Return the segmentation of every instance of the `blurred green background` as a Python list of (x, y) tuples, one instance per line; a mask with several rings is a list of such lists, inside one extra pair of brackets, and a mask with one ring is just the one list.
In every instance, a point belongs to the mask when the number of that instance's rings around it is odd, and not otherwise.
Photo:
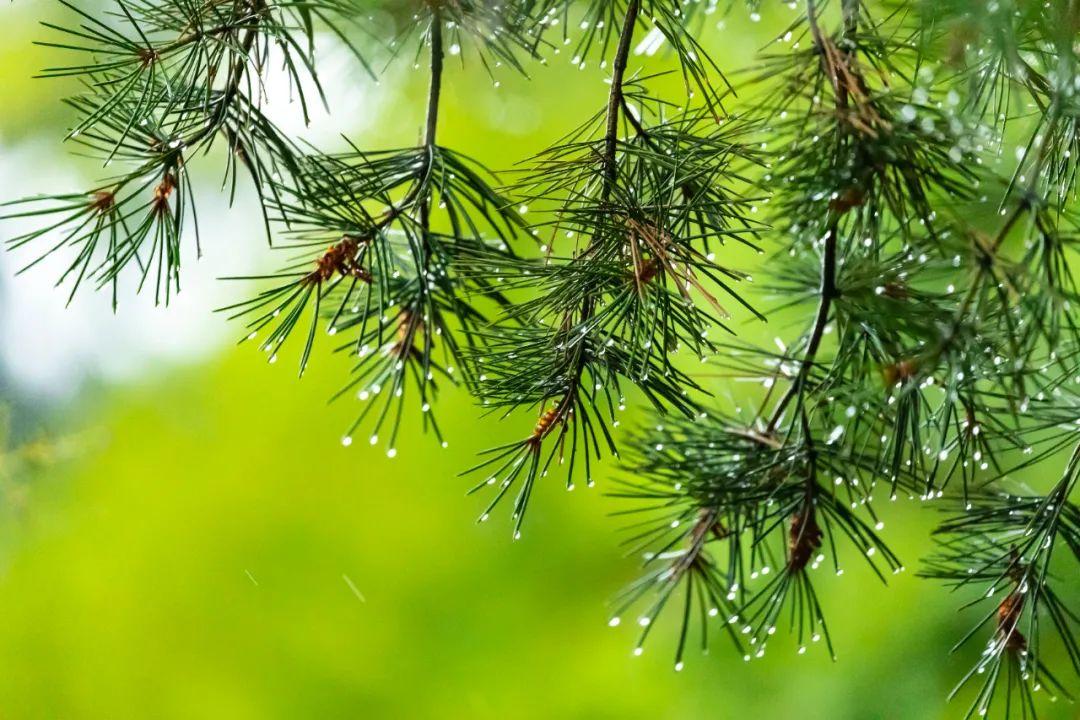
[[(11, 409), (9, 449), (0, 459), (0, 718), (792, 718), (930, 718), (963, 716), (968, 704), (943, 700), (978, 648), (950, 657), (947, 650), (975, 617), (957, 615), (958, 599), (908, 571), (885, 588), (854, 562), (842, 578), (823, 573), (819, 583), (840, 657), (832, 663), (821, 646), (802, 656), (779, 637), (763, 660), (745, 663), (718, 637), (709, 656), (689, 655), (684, 672), (675, 673), (672, 617), (656, 631), (641, 658), (632, 657), (636, 624), (607, 628), (608, 599), (634, 576), (640, 559), (624, 557), (608, 483), (569, 494), (550, 481), (537, 493), (522, 540), (512, 544), (506, 513), (476, 526), (481, 499), (463, 497), (470, 481), (457, 477), (479, 449), (518, 435), (519, 426), (481, 415), (463, 394), (449, 394), (439, 408), (450, 448), (421, 435), (411, 414), (395, 460), (362, 442), (345, 449), (338, 439), (355, 412), (348, 402), (326, 405), (344, 375), (341, 359), (323, 354), (301, 383), (287, 361), (269, 367), (253, 349), (231, 344), (239, 329), (208, 309), (247, 290), (211, 281), (271, 264), (249, 203), (226, 213), (212, 178), (204, 185), (211, 209), (200, 209), (209, 271), (187, 266), (211, 279), (185, 293), (208, 295), (176, 311), (189, 321), (178, 330), (168, 324), (174, 309), (123, 308), (114, 318), (101, 302), (84, 298), (67, 310), (47, 292), (51, 276), (14, 276), (15, 259), (0, 260), (6, 403)], [(529, 81), (503, 73), (497, 91), (478, 67), (451, 70), (441, 140), (501, 168), (529, 155), (600, 108), (607, 87), (595, 66), (580, 72), (556, 56)], [(59, 56), (30, 42), (46, 32), (35, 23), (63, 16), (59, 3), (18, 1), (0, 8), (6, 39), (0, 46), (0, 188), (7, 196), (80, 187), (96, 170), (65, 155), (59, 141), (68, 118), (57, 101), (72, 87), (30, 77)], [(333, 120), (365, 148), (414, 143), (420, 122), (424, 77), (403, 63), (380, 86), (363, 79), (339, 53), (329, 60), (350, 111)], [(722, 68), (741, 68), (791, 12), (785, 9), (757, 25), (739, 17), (710, 19), (707, 40)], [(914, 571), (934, 517), (913, 502), (886, 507), (887, 536)], [(1072, 705), (1046, 705), (1046, 718), (1076, 717)], [(739, 328), (750, 339), (764, 337), (759, 326)]]

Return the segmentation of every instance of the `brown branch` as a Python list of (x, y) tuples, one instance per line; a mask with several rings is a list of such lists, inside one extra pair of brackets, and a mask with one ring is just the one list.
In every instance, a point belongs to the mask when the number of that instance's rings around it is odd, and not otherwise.
[[(839, 294), (836, 283), (838, 229), (841, 217), (852, 205), (842, 207), (836, 206), (830, 208), (828, 228), (825, 238), (821, 269), (820, 300), (808, 343), (797, 374), (791, 385), (778, 402), (766, 426), (766, 435), (774, 432), (786, 408), (794, 398), (801, 396), (807, 377), (816, 357), (829, 318), (832, 302)], [(814, 41), (822, 55), (823, 67), (829, 74), (836, 93), (835, 101), (838, 114), (843, 116), (848, 106), (847, 85), (841, 82), (837, 68), (841, 64), (834, 61), (826, 50), (827, 44), (817, 21), (817, 9), (815, 0), (807, 0), (807, 18)], [(845, 0), (843, 7), (846, 36), (855, 32), (857, 20), (857, 7), (853, 7), (851, 2)]]
[[(604, 146), (601, 156), (603, 184), (601, 191), (601, 201), (606, 204), (614, 190), (617, 178), (618, 124), (624, 97), (623, 86), (632, 41), (641, 6), (639, 0), (630, 0), (619, 36), (612, 64), (612, 80), (608, 98), (605, 123)], [(581, 381), (585, 368), (584, 348), (578, 343), (569, 382), (566, 391), (556, 405), (542, 416), (538, 434), (534, 432), (527, 441), (533, 452), (539, 452), (540, 442), (558, 426), (564, 427), (578, 401)], [(595, 299), (591, 293), (586, 291), (579, 310), (578, 324), (587, 323), (593, 315)], [(573, 314), (568, 312), (561, 323), (564, 330), (575, 326)], [(590, 242), (583, 252), (588, 253), (594, 244)]]

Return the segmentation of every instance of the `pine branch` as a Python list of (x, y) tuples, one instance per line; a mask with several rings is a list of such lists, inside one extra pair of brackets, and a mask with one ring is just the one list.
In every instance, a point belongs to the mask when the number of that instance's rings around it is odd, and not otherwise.
[[(349, 153), (306, 157), (296, 182), (280, 188), (287, 200), (277, 205), (279, 219), (297, 232), (300, 250), (331, 246), (319, 255), (308, 251), (278, 276), (283, 284), (246, 302), (224, 308), (238, 317), (249, 317), (249, 339), (270, 328), (260, 345), (273, 362), (306, 313), (309, 317), (300, 363), (301, 375), (307, 367), (320, 323), (334, 337), (352, 333), (355, 338), (337, 348), (357, 359), (350, 379), (338, 396), (353, 392), (364, 406), (341, 441), (348, 446), (360, 425), (371, 422), (370, 444), (378, 443), (383, 429), (389, 426), (387, 454), (394, 457), (406, 398), (414, 395), (425, 425), (445, 448), (446, 444), (433, 411), (441, 383), (476, 386), (476, 373), (470, 354), (482, 345), (483, 302), (506, 303), (502, 293), (477, 270), (513, 260), (510, 246), (521, 230), (521, 220), (502, 195), (491, 187), (485, 169), (437, 143), (444, 77), (445, 27), (471, 28), (479, 47), (501, 54), (507, 51), (500, 40), (492, 40), (484, 24), (492, 20), (487, 6), (448, 6), (434, 2), (427, 7), (427, 30), (422, 41), (429, 54), (429, 83), (419, 146), (403, 150), (371, 152), (354, 148)], [(439, 222), (449, 226), (449, 231), (438, 231)]]
[[(310, 57), (302, 57), (295, 33), (312, 33), (278, 18), (303, 12), (290, 3), (269, 3), (264, 0), (215, 1), (199, 6), (161, 2), (117, 3), (121, 18), (133, 34), (129, 36), (70, 4), (63, 3), (86, 21), (79, 29), (47, 26), (98, 46), (55, 45), (76, 52), (93, 53), (100, 49), (108, 59), (46, 71), (48, 76), (85, 76), (87, 92), (68, 103), (83, 116), (69, 137), (102, 156), (105, 165), (121, 159), (128, 168), (85, 194), (85, 205), (67, 205), (76, 195), (33, 198), (15, 203), (19, 208), (6, 218), (61, 213), (64, 221), (9, 239), (11, 247), (21, 247), (63, 228), (68, 234), (30, 265), (65, 247), (78, 252), (61, 281), (72, 280), (72, 297), (85, 278), (111, 288), (116, 305), (118, 279), (129, 265), (138, 266), (139, 288), (153, 279), (156, 301), (165, 302), (178, 290), (182, 235), (188, 222), (195, 224), (196, 253), (199, 249), (195, 207), (186, 171), (191, 159), (210, 150), (216, 138), (223, 135), (229, 147), (233, 174), (241, 164), (265, 203), (268, 181), (276, 172), (295, 172), (297, 149), (266, 119), (248, 96), (262, 70), (267, 50), (259, 46), (272, 36), (283, 50), (288, 74), (298, 82), (300, 65), (314, 73)], [(333, 8), (313, 4), (306, 10), (323, 13)], [(80, 221), (88, 214), (99, 216), (89, 227)], [(216, 87), (214, 77), (225, 78)]]
[[(892, 91), (874, 90), (859, 64), (892, 63), (872, 24), (865, 29), (856, 3), (842, 3), (840, 40), (832, 40), (821, 30), (816, 2), (809, 1), (805, 22), (815, 50), (793, 60), (793, 73), (813, 91), (806, 120), (796, 120), (783, 176), (792, 203), (784, 205), (792, 236), (809, 240), (817, 258), (816, 287), (811, 291), (809, 267), (799, 292), (818, 301), (811, 325), (793, 353), (765, 354), (777, 369), (762, 373), (731, 358), (722, 362), (773, 387), (783, 379), (788, 389), (770, 403), (771, 390), (752, 422), (710, 414), (636, 439), (635, 448), (656, 448), (631, 467), (636, 477), (663, 474), (675, 489), (632, 495), (664, 513), (645, 537), (660, 545), (660, 569), (645, 577), (633, 601), (653, 589), (659, 601), (641, 622), (649, 626), (680, 583), (689, 609), (694, 592), (683, 566), (717, 566), (716, 553), (725, 553), (729, 568), (717, 567), (718, 591), (727, 601), (728, 624), (740, 627), (752, 649), (744, 657), (761, 657), (781, 615), (788, 614), (803, 652), (807, 640), (824, 639), (832, 652), (825, 616), (808, 572), (824, 561), (827, 546), (836, 563), (835, 539), (846, 536), (884, 581), (884, 568), (898, 573), (904, 567), (879, 536), (882, 526), (871, 505), (879, 475), (885, 468), (894, 500), (899, 490), (928, 499), (941, 496), (940, 486), (961, 464), (945, 467), (946, 448), (929, 468), (921, 458), (930, 452), (923, 434), (932, 430), (942, 447), (960, 451), (967, 495), (969, 461), (980, 462), (984, 448), (997, 465), (999, 443), (1022, 446), (1018, 430), (988, 420), (1011, 411), (992, 401), (1004, 397), (982, 384), (1027, 379), (1031, 370), (1001, 369), (974, 355), (983, 348), (1016, 348), (1013, 325), (1000, 322), (1010, 310), (1007, 299), (995, 295), (992, 317), (972, 316), (973, 299), (950, 306), (954, 292), (940, 296), (911, 284), (907, 274), (931, 275), (912, 261), (922, 240), (914, 231), (912, 213), (935, 239), (954, 232), (939, 225), (933, 207), (936, 195), (960, 189), (951, 177), (966, 172), (958, 167), (912, 174), (924, 149), (906, 135), (904, 113), (890, 108)], [(690, 517), (735, 514), (747, 520), (730, 522), (736, 530), (710, 545), (690, 531), (667, 537), (672, 508), (678, 508), (680, 523)], [(902, 326), (888, 314), (863, 309), (872, 303), (891, 302), (897, 313), (933, 310), (934, 316), (959, 318), (941, 336), (951, 347), (944, 348), (926, 322)], [(880, 363), (887, 387), (899, 390), (884, 404), (868, 396), (867, 358)], [(950, 376), (944, 387), (948, 402), (930, 401), (922, 396), (942, 367)], [(684, 643), (692, 613), (684, 609), (675, 663), (681, 668)], [(824, 86), (832, 92), (833, 112), (819, 110), (818, 94)], [(831, 324), (839, 331), (830, 355), (823, 355), (824, 337)], [(914, 359), (904, 359), (913, 338), (928, 347)], [(900, 272), (882, 277), (896, 245)], [(766, 95), (762, 109), (776, 119), (776, 96)], [(1018, 209), (999, 231), (1004, 239), (1021, 215)], [(815, 143), (804, 145), (808, 122), (815, 122)], [(746, 545), (783, 549), (779, 553), (745, 549)], [(916, 141), (934, 146), (949, 139), (935, 137)], [(844, 237), (866, 238), (864, 244), (841, 244)], [(794, 250), (801, 273), (808, 260)], [(870, 523), (857, 517), (856, 508), (870, 513)], [(706, 638), (708, 613), (703, 613), (701, 635)], [(730, 482), (738, 482), (738, 495), (727, 494)], [(892, 166), (904, 174), (893, 186)], [(963, 362), (964, 372), (947, 369), (956, 362)], [(848, 502), (839, 502), (838, 491), (847, 491)], [(816, 143), (817, 136), (833, 138), (829, 144)], [(736, 448), (720, 439), (739, 439)], [(979, 247), (1001, 246), (992, 239)], [(686, 545), (673, 556), (669, 548)]]
[[(746, 660), (762, 657), (784, 624), (801, 654), (821, 641), (835, 657), (818, 570), (858, 557), (882, 582), (905, 567), (884, 536), (883, 496), (944, 506), (935, 549), (919, 573), (955, 589), (977, 621), (956, 647), (977, 639), (987, 644), (953, 694), (969, 697), (968, 715), (1036, 716), (1040, 688), (1067, 697), (1080, 663), (1073, 579), (1080, 556), (1080, 511), (1074, 502), (1080, 466), (1080, 295), (1072, 271), (1080, 237), (1076, 200), (1080, 139), (1080, 2), (812, 0), (740, 76), (740, 114), (723, 107), (735, 89), (710, 57), (703, 22), (718, 4), (652, 0), (592, 0), (579, 8), (566, 0), (425, 0), (401, 14), (397, 36), (342, 0), (120, 0), (102, 17), (60, 0), (72, 21), (44, 44), (77, 59), (42, 74), (79, 79), (85, 89), (67, 102), (79, 117), (68, 139), (120, 170), (84, 191), (9, 203), (9, 218), (39, 218), (39, 226), (7, 241), (37, 252), (28, 266), (66, 254), (61, 284), (110, 286), (116, 305), (120, 276), (129, 272), (166, 302), (177, 289), (190, 234), (200, 252), (189, 165), (223, 144), (230, 198), (244, 174), (260, 195), (267, 232), (288, 256), (251, 297), (225, 307), (273, 362), (295, 335), (303, 375), (324, 333), (351, 362), (340, 392), (362, 403), (343, 445), (363, 426), (394, 457), (407, 403), (418, 406), (423, 427), (446, 445), (433, 409), (442, 386), (460, 385), (502, 416), (535, 413), (516, 440), (480, 453), (474, 491), (489, 493), (481, 522), (510, 494), (515, 538), (533, 493), (554, 466), (564, 466), (567, 490), (582, 476), (591, 487), (599, 464), (629, 448), (613, 495), (628, 503), (627, 551), (642, 558), (642, 575), (618, 597), (611, 625), (637, 612), (637, 655), (664, 615), (675, 614), (675, 669), (682, 669), (696, 631), (704, 652), (717, 631)], [(394, 56), (412, 49), (429, 56), (418, 143), (401, 149), (301, 150), (262, 114), (259, 102), (272, 47), (308, 116), (302, 80), (323, 98), (314, 47), (317, 27), (347, 40), (354, 24)], [(588, 118), (538, 155), (511, 187), (462, 152), (438, 144), (448, 56), (475, 57), (488, 74), (544, 62), (558, 31), (576, 69), (593, 62), (610, 71), (610, 87)], [(762, 321), (781, 319), (775, 350), (732, 338), (743, 313)], [(763, 253), (764, 290), (745, 292), (751, 276), (730, 265), (729, 244)], [(657, 418), (624, 440), (618, 413), (643, 399)], [(657, 72), (648, 57), (666, 44), (674, 70)], [(1062, 475), (1043, 482), (1049, 464), (1069, 456)], [(682, 93), (665, 92), (667, 74), (681, 77)], [(541, 244), (539, 253), (518, 241), (527, 234)]]
[[(583, 237), (569, 257), (551, 256), (541, 264), (525, 263), (510, 269), (516, 287), (535, 289), (536, 297), (511, 308), (482, 359), (486, 379), (481, 388), (486, 405), (504, 408), (533, 407), (540, 418), (528, 437), (492, 450), (489, 457), (468, 472), (484, 471), (488, 477), (473, 490), (496, 485), (494, 498), (481, 515), (483, 520), (515, 485), (514, 534), (518, 537), (528, 501), (537, 480), (557, 461), (567, 465), (567, 489), (573, 489), (579, 464), (590, 487), (593, 463), (615, 453), (616, 410), (627, 404), (619, 381), (628, 381), (656, 407), (693, 415), (696, 403), (686, 393), (699, 385), (672, 363), (668, 352), (683, 343), (700, 357), (711, 351), (706, 329), (728, 313), (705, 284), (714, 284), (746, 305), (730, 283), (748, 277), (718, 264), (707, 248), (710, 240), (731, 237), (750, 244), (755, 225), (744, 217), (744, 200), (718, 189), (722, 176), (740, 177), (733, 160), (757, 161), (739, 139), (740, 125), (733, 121), (726, 136), (708, 110), (687, 112), (677, 121), (663, 121), (666, 102), (649, 94), (642, 79), (627, 76), (635, 32), (647, 21), (641, 2), (630, 0), (602, 45), (612, 38), (611, 83), (604, 108), (564, 141), (539, 156), (536, 170), (520, 187), (525, 201), (556, 205), (550, 221), (533, 225), (551, 233)], [(655, 29), (658, 15), (671, 18), (667, 3), (648, 3)], [(519, 360), (522, 347), (537, 347), (537, 362)]]

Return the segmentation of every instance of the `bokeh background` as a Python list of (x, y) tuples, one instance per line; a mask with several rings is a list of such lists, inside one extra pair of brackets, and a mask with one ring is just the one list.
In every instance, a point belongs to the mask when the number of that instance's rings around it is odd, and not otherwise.
[[(362, 442), (345, 449), (339, 439), (356, 411), (348, 402), (326, 403), (344, 376), (343, 359), (322, 351), (302, 382), (289, 361), (270, 366), (253, 348), (234, 345), (241, 329), (212, 310), (251, 291), (216, 278), (274, 267), (249, 197), (230, 210), (218, 191), (218, 164), (208, 159), (199, 197), (205, 255), (185, 259), (184, 291), (168, 309), (128, 296), (114, 316), (105, 297), (83, 294), (68, 308), (49, 268), (15, 276), (29, 256), (0, 255), (0, 396), (6, 420), (0, 443), (0, 718), (650, 718), (942, 718), (963, 716), (968, 703), (943, 699), (979, 648), (948, 654), (974, 617), (957, 615), (958, 597), (914, 576), (935, 512), (915, 502), (887, 507), (888, 538), (910, 565), (885, 588), (855, 562), (842, 578), (823, 573), (818, 585), (830, 614), (838, 662), (816, 645), (804, 656), (778, 637), (764, 659), (744, 664), (719, 637), (708, 656), (690, 655), (682, 673), (673, 672), (673, 618), (656, 630), (642, 657), (632, 657), (636, 623), (608, 628), (609, 598), (634, 576), (640, 561), (621, 550), (617, 501), (603, 494), (616, 472), (609, 466), (595, 489), (568, 493), (554, 480), (539, 488), (522, 541), (511, 543), (508, 517), (475, 525), (480, 500), (463, 496), (470, 482), (457, 476), (478, 450), (515, 435), (520, 426), (481, 415), (466, 395), (449, 393), (440, 407), (448, 449), (421, 435), (412, 415), (393, 460)], [(66, 17), (60, 2), (18, 0), (0, 5), (0, 197), (81, 189), (102, 175), (99, 167), (66, 153), (59, 140), (71, 118), (58, 102), (73, 86), (31, 77), (41, 69), (65, 61), (59, 52), (30, 44), (48, 35), (38, 22)], [(477, 65), (451, 64), (440, 140), (503, 169), (542, 147), (602, 107), (607, 88), (596, 65), (579, 70), (558, 54), (528, 80), (502, 72), (498, 89)], [(408, 145), (419, 137), (425, 79), (406, 57), (376, 83), (362, 75), (344, 49), (327, 39), (320, 67), (334, 108), (304, 131), (286, 88), (270, 88), (270, 111), (281, 124), (331, 148), (343, 131), (365, 148)], [(722, 68), (741, 68), (793, 12), (782, 6), (757, 23), (739, 14), (709, 19), (705, 39)], [(738, 332), (753, 341), (796, 329), (746, 325)], [(1046, 718), (1077, 717), (1073, 705), (1045, 704)]]

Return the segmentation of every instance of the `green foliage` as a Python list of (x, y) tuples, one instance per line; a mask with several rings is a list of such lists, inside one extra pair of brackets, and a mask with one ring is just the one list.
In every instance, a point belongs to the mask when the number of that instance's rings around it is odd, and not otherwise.
[[(12, 203), (11, 216), (41, 215), (43, 226), (9, 241), (73, 257), (60, 282), (112, 287), (129, 267), (165, 301), (178, 289), (181, 248), (197, 232), (189, 162), (224, 143), (228, 185), (246, 176), (262, 201), (268, 234), (295, 256), (251, 298), (226, 307), (272, 361), (296, 334), (303, 374), (318, 336), (331, 335), (354, 364), (340, 394), (356, 394), (363, 406), (344, 443), (363, 425), (392, 458), (407, 403), (442, 441), (432, 409), (442, 383), (463, 383), (488, 409), (522, 425), (517, 439), (485, 451), (471, 471), (486, 499), (482, 522), (509, 496), (515, 538), (537, 484), (562, 465), (568, 490), (627, 444), (627, 476), (616, 493), (640, 516), (627, 545), (645, 558), (644, 576), (622, 596), (612, 622), (639, 606), (642, 642), (664, 608), (680, 607), (676, 667), (680, 669), (695, 626), (705, 649), (712, 633), (724, 634), (747, 660), (762, 656), (779, 625), (788, 625), (801, 653), (818, 640), (834, 651), (814, 570), (855, 553), (883, 580), (906, 567), (882, 535), (882, 501), (914, 497), (946, 507), (936, 550), (922, 570), (984, 609), (967, 639), (987, 642), (975, 666), (960, 679), (973, 714), (1034, 715), (1039, 688), (1067, 696), (1071, 680), (1048, 666), (1056, 655), (1080, 672), (1074, 583), (1080, 552), (1080, 511), (1072, 501), (1077, 477), (1080, 366), (1074, 279), (1078, 61), (1075, 43), (1080, 11), (1073, 0), (1032, 3), (804, 1), (795, 18), (736, 82), (723, 75), (699, 38), (716, 1), (629, 0), (410, 1), (379, 3), (398, 33), (347, 1), (127, 0), (104, 20), (68, 4), (73, 27), (49, 26), (79, 62), (44, 74), (82, 79), (86, 91), (69, 102), (80, 117), (69, 138), (122, 170), (89, 191)], [(391, 57), (413, 48), (427, 59), (429, 81), (422, 138), (414, 148), (328, 152), (298, 146), (261, 114), (259, 84), (274, 64), (295, 87), (318, 86), (316, 28), (349, 38), (356, 26), (381, 39)], [(467, 156), (437, 142), (446, 55), (475, 56), (490, 73), (503, 64), (520, 73), (562, 50), (578, 68), (594, 62), (611, 75), (586, 121), (532, 159), (507, 185)], [(771, 350), (735, 340), (738, 323), (798, 315), (806, 328)], [(1012, 476), (1073, 450), (1061, 478), (1047, 488), (1024, 488)], [(620, 442), (619, 411), (642, 398), (658, 413), (653, 427)], [(771, 305), (747, 290), (751, 278), (738, 259), (769, 250), (766, 287), (782, 299)], [(762, 389), (727, 401), (711, 396), (710, 371)], [(653, 73), (634, 64), (665, 44), (675, 69)]]

